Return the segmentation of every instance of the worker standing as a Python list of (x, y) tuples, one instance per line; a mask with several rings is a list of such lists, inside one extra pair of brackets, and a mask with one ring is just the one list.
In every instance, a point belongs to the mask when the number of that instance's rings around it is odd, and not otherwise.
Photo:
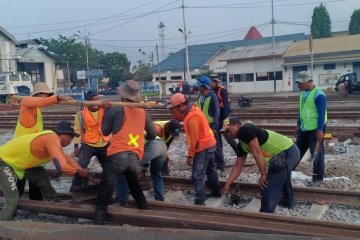
[(224, 193), (227, 194), (232, 183), (237, 180), (241, 173), (248, 154), (252, 154), (258, 166), (260, 173), (258, 183), (261, 189), (261, 212), (274, 213), (276, 206), (279, 201), (279, 196), (282, 191), (284, 196), (282, 200), (282, 205), (289, 208), (293, 208), (294, 202), (291, 181), (291, 173), (296, 167), (300, 160), (299, 150), (290, 138), (269, 130), (260, 128), (250, 123), (243, 124), (237, 117), (230, 117), (224, 121), (224, 127), (221, 131), (227, 131), (233, 138), (238, 138), (239, 142), (236, 149), (237, 159), (229, 177), (224, 187)]
[[(123, 106), (115, 107), (105, 106), (108, 108), (105, 112), (102, 124), (102, 131), (105, 136), (112, 134), (110, 144), (107, 151), (107, 159), (105, 163), (103, 174), (96, 204), (95, 217), (95, 224), (104, 224), (108, 205), (111, 198), (116, 181), (121, 175), (125, 175), (131, 193), (139, 209), (147, 209), (147, 205), (146, 200), (139, 182), (138, 172), (139, 160), (143, 158), (145, 138), (144, 133), (146, 130), (146, 140), (154, 140), (156, 136), (156, 130), (150, 117), (143, 108), (135, 108)], [(140, 102), (140, 86), (135, 80), (129, 80), (118, 90), (122, 102)]]
[(0, 147), (0, 185), (5, 197), (5, 203), (0, 213), (0, 221), (8, 221), (12, 219), (17, 207), (19, 199), (19, 193), (16, 184), (16, 178), (21, 179), (26, 178), (33, 185), (41, 189), (45, 199), (49, 201), (56, 200), (56, 193), (51, 185), (49, 176), (44, 168), (37, 167), (52, 161), (57, 171), (66, 173), (70, 175), (79, 175), (85, 178), (88, 173), (87, 169), (82, 168), (72, 159), (63, 153), (62, 148), (68, 146), (76, 134), (72, 128), (70, 122), (60, 121), (54, 130), (45, 130), (37, 133), (29, 134), (13, 139)]
[(313, 160), (313, 172), (312, 181), (310, 185), (312, 187), (317, 187), (321, 186), (324, 176), (324, 150), (323, 139), (326, 128), (327, 117), (326, 102), (326, 97), (325, 93), (314, 85), (311, 77), (305, 70), (297, 75), (296, 82), (301, 92), (300, 94), (299, 115), (295, 132), (297, 136), (296, 143), (300, 151), (300, 157), (302, 158), (309, 147)]
[(220, 112), (219, 101), (215, 93), (211, 91), (211, 79), (205, 76), (201, 76), (196, 83), (198, 87), (200, 95), (198, 99), (198, 105), (204, 114), (208, 122), (211, 129), (213, 130), (216, 141), (215, 161), (216, 167), (220, 172), (221, 178), (226, 176), (225, 168), (224, 157), (221, 145), (222, 145), (220, 138), (219, 130), (219, 116)]
[(205, 116), (202, 112), (199, 107), (191, 104), (187, 101), (184, 95), (180, 93), (176, 93), (170, 98), (170, 102), (166, 108), (169, 108), (174, 118), (183, 123), (184, 128), (187, 139), (188, 152), (187, 155), (187, 164), (192, 167), (192, 178), (195, 188), (195, 205), (205, 205), (205, 174), (207, 177), (208, 183), (211, 190), (212, 191), (210, 196), (215, 197), (221, 197), (221, 192), (217, 172), (215, 168), (214, 160), (216, 147), (216, 142), (213, 131), (210, 128)]
[[(104, 114), (104, 108), (99, 106), (89, 106), (84, 108), (76, 114), (75, 118), (74, 127), (75, 132), (81, 137), (74, 137), (74, 156), (79, 157), (79, 161), (78, 162), (81, 167), (86, 168), (89, 164), (92, 157), (96, 156), (101, 166), (103, 167), (107, 157), (107, 148), (110, 140), (110, 136), (104, 136), (101, 131), (102, 122)], [(75, 176), (73, 180), (72, 185), (70, 191), (78, 189), (88, 185), (87, 179), (79, 176)], [(88, 90), (83, 97), (87, 101), (98, 101), (99, 99), (98, 93), (94, 90)], [(81, 144), (81, 147), (78, 145)]]
[[(32, 96), (22, 97), (20, 104), (20, 108), (18, 120), (14, 134), (13, 138), (16, 138), (25, 135), (39, 132), (43, 130), (43, 122), (41, 108), (53, 105), (59, 101), (63, 101), (70, 100), (72, 97), (57, 95), (59, 96), (55, 96), (52, 90), (48, 87), (46, 83), (42, 82), (34, 83), (34, 86)], [(42, 195), (40, 189), (30, 183), (29, 184), (29, 198), (32, 200), (42, 200)], [(26, 182), (26, 178), (21, 179), (23, 180), (17, 179), (17, 186), (21, 197), (23, 193)]]

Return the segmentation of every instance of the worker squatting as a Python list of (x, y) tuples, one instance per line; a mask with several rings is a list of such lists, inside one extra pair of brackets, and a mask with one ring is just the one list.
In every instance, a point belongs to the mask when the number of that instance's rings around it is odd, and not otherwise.
[[(240, 175), (247, 157), (250, 153), (257, 163), (260, 174), (258, 182), (261, 192), (261, 212), (273, 213), (278, 203), (291, 209), (295, 202), (293, 196), (291, 181), (291, 174), (309, 147), (313, 162), (313, 180), (310, 186), (321, 186), (324, 174), (324, 159), (323, 140), (327, 119), (325, 94), (313, 84), (312, 80), (306, 72), (300, 72), (296, 81), (301, 91), (299, 102), (299, 116), (295, 132), (297, 136), (296, 144), (289, 138), (280, 134), (257, 126), (230, 115), (231, 111), (226, 89), (220, 85), (221, 81), (215, 76), (201, 76), (197, 82), (200, 94), (198, 100), (195, 104), (188, 101), (182, 93), (172, 95), (167, 107), (173, 116), (173, 120), (153, 122), (148, 113), (142, 108), (123, 105), (116, 106), (107, 101), (100, 106), (86, 106), (76, 114), (73, 128), (71, 122), (61, 121), (53, 130), (43, 130), (41, 108), (55, 104), (59, 101), (67, 101), (71, 99), (66, 96), (55, 96), (45, 83), (35, 83), (32, 96), (24, 97), (21, 101), (19, 117), (13, 139), (0, 147), (0, 185), (5, 197), (5, 202), (0, 214), (0, 221), (12, 220), (17, 208), (18, 202), (24, 190), (25, 182), (29, 180), (29, 197), (33, 200), (57, 201), (57, 195), (49, 180), (43, 165), (52, 161), (58, 171), (74, 176), (70, 192), (86, 188), (93, 179), (88, 176), (88, 166), (92, 157), (96, 156), (103, 170), (94, 216), (96, 224), (105, 224), (107, 216), (107, 208), (114, 190), (116, 191), (117, 205), (125, 207), (127, 203), (129, 190), (139, 209), (148, 209), (147, 202), (140, 185), (139, 177), (149, 171), (153, 182), (155, 200), (164, 201), (164, 184), (162, 176), (170, 174), (168, 164), (170, 160), (167, 152), (174, 139), (179, 136), (182, 121), (187, 141), (187, 153), (186, 162), (192, 169), (192, 180), (195, 192), (194, 205), (205, 205), (205, 201), (208, 196), (219, 198), (224, 194), (228, 194), (231, 185)], [(224, 187), (220, 188), (218, 172), (222, 177), (226, 176), (222, 142), (222, 136), (226, 139), (235, 152), (237, 159)], [(137, 103), (141, 101), (139, 83), (129, 79), (118, 91), (121, 101), (125, 103)], [(64, 153), (62, 148), (74, 142), (74, 156), (79, 158), (78, 162)], [(85, 95), (86, 101), (98, 101), (99, 97), (96, 91), (90, 89)], [(211, 190), (210, 194), (205, 194), (205, 178)]]

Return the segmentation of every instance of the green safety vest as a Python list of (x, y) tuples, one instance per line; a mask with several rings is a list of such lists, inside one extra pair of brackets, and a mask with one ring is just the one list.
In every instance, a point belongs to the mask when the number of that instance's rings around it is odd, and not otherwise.
[[(301, 92), (300, 97), (300, 118), (301, 124), (306, 132), (307, 131), (308, 131), (317, 129), (318, 125), (318, 113), (317, 108), (315, 102), (315, 97), (316, 93), (319, 89), (315, 86), (310, 92), (304, 101), (303, 102), (303, 97), (304, 91)], [(327, 112), (326, 110), (325, 114), (324, 125), (327, 121)]]
[[(294, 144), (291, 139), (278, 133), (268, 130), (264, 130), (268, 132), (269, 136), (268, 140), (263, 144), (260, 147), (261, 150), (265, 161), (265, 163), (268, 167), (270, 164), (270, 159), (281, 152), (286, 150), (288, 149)], [(240, 140), (239, 143), (240, 143), (243, 150), (247, 153), (251, 153), (250, 149), (246, 143)]]
[(198, 105), (201, 109), (207, 120), (209, 124), (212, 124), (213, 122), (213, 117), (209, 115), (209, 109), (211, 98), (211, 96), (207, 96), (209, 97), (205, 97), (205, 99), (203, 107), (201, 105), (201, 97), (199, 97), (198, 101)]

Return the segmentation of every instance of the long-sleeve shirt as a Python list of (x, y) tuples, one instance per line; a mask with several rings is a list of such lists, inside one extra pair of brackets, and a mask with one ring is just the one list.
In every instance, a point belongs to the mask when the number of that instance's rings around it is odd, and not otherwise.
[[(102, 133), (106, 136), (110, 135), (112, 132), (112, 134), (116, 134), (122, 127), (124, 122), (124, 118), (125, 112), (123, 105), (118, 107), (112, 107), (108, 109), (105, 111), (103, 120), (102, 125)], [(146, 113), (146, 121), (145, 128), (146, 134), (145, 138), (148, 140), (153, 140), (156, 138), (157, 132), (152, 120), (149, 115), (150, 114)], [(133, 120), (136, 121), (136, 119)]]
[[(217, 94), (220, 88), (220, 93), (222, 100), (223, 104), (223, 108), (220, 108), (220, 114), (219, 116), (220, 122), (222, 121), (229, 116), (230, 112), (230, 105), (229, 101), (228, 94), (227, 90), (224, 88), (217, 87), (213, 90), (214, 92), (218, 98), (218, 99), (220, 103), (220, 100)], [(218, 127), (221, 128), (222, 126)]]
[(22, 125), (29, 128), (35, 125), (36, 121), (36, 116), (37, 114), (36, 109), (39, 107), (45, 107), (50, 106), (57, 103), (57, 98), (56, 96), (44, 97), (46, 98), (34, 97), (29, 96), (27, 97), (23, 97), (21, 101), (19, 115), (19, 120), (21, 124)]
[(39, 159), (42, 159), (48, 156), (50, 156), (57, 170), (66, 173), (70, 175), (75, 175), (79, 169), (81, 169), (79, 165), (70, 157), (64, 154), (61, 146), (59, 137), (55, 134), (49, 134), (41, 135), (35, 138), (32, 142), (30, 148), (33, 155)]
[[(327, 107), (326, 101), (326, 97), (325, 93), (321, 90), (319, 89), (316, 93), (314, 98), (315, 100), (315, 104), (317, 109), (318, 115), (318, 123), (317, 130), (320, 131), (324, 131), (325, 125), (326, 105)], [(300, 116), (300, 112), (299, 114), (297, 123), (301, 130), (304, 131), (304, 128), (301, 123)], [(304, 91), (303, 98), (304, 100), (309, 95), (310, 91)]]
[(213, 123), (210, 124), (210, 128), (214, 130), (218, 130), (219, 126), (219, 118), (220, 112), (219, 101), (217, 97), (214, 92), (210, 91), (209, 93), (203, 96), (201, 95), (199, 96), (200, 102), (200, 107), (204, 113), (203, 109), (206, 97), (210, 97), (210, 102), (208, 112), (207, 114), (212, 117), (213, 117)]

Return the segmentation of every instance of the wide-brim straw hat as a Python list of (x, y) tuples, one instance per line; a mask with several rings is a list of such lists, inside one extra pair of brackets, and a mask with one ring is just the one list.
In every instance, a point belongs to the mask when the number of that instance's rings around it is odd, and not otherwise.
[(35, 83), (33, 87), (33, 93), (31, 95), (33, 96), (39, 93), (45, 93), (51, 95), (55, 94), (54, 93), (48, 86), (45, 82), (37, 82), (39, 83)]
[(139, 83), (133, 80), (127, 80), (123, 86), (119, 87), (118, 88), (118, 92), (121, 97), (121, 98), (129, 100), (133, 102), (139, 102), (142, 100), (140, 96), (140, 87)]

